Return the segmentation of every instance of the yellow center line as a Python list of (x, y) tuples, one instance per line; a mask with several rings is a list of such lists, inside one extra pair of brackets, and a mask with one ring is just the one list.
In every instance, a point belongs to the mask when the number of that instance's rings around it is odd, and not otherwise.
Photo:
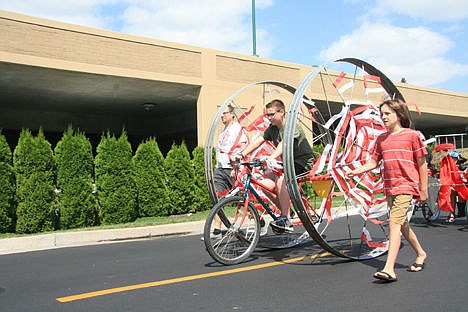
[(92, 292), (57, 298), (56, 300), (63, 303), (111, 294), (134, 290), (165, 285), (201, 279), (232, 274), (265, 268), (302, 261), (310, 259), (312, 260), (321, 257), (325, 257), (332, 254), (325, 252), (324, 253), (307, 256), (303, 256), (289, 259), (282, 261), (277, 261), (256, 265), (232, 269), (208, 273), (201, 274), (182, 277), (133, 285), (126, 286), (107, 289)]

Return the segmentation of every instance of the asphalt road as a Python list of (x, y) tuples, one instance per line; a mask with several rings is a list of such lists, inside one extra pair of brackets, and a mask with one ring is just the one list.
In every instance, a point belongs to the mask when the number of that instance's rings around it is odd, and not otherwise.
[(411, 273), (406, 271), (407, 266), (414, 261), (414, 255), (405, 241), (398, 257), (397, 273), (400, 281), (390, 284), (381, 284), (374, 281), (371, 274), (383, 265), (386, 256), (362, 262), (352, 262), (328, 255), (312, 242), (302, 247), (284, 250), (258, 250), (250, 261), (241, 265), (225, 267), (214, 263), (205, 250), (199, 236), (172, 237), (81, 247), (75, 247), (0, 256), (0, 312), (41, 311), (178, 311), (393, 311), (466, 311), (468, 302), (466, 295), (468, 249), (467, 245), (468, 231), (460, 219), (454, 225), (446, 225), (442, 222), (427, 226), (418, 219), (414, 219), (413, 227), (429, 254), (426, 269), (420, 273)]

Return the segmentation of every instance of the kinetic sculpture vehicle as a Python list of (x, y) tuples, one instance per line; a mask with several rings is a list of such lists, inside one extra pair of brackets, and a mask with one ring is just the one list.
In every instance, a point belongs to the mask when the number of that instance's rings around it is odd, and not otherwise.
[[(377, 136), (385, 131), (377, 105), (386, 99), (393, 98), (404, 99), (400, 92), (384, 74), (366, 62), (351, 57), (322, 65), (306, 76), (297, 89), (281, 82), (265, 81), (250, 84), (232, 94), (220, 107), (213, 120), (206, 140), (205, 151), (205, 170), (209, 191), (214, 204), (218, 203), (218, 195), (214, 192), (213, 175), (213, 155), (217, 134), (220, 129), (220, 117), (229, 104), (238, 111), (239, 122), (253, 139), (269, 126), (263, 112), (264, 105), (273, 99), (280, 98), (287, 106), (286, 122), (283, 139), (284, 147), (282, 159), (287, 187), (296, 216), (294, 233), (270, 233), (260, 237), (261, 220), (268, 220), (268, 216), (259, 210), (247, 209), (244, 199), (248, 192), (237, 200), (238, 206), (232, 210), (230, 216), (222, 216), (225, 229), (221, 241), (229, 233), (231, 241), (224, 239), (219, 254), (229, 249), (242, 250), (241, 254), (234, 252), (237, 256), (232, 259), (223, 260), (224, 255), (212, 258), (224, 264), (231, 264), (243, 261), (252, 253), (257, 243), (265, 247), (281, 248), (295, 246), (310, 237), (324, 249), (337, 256), (361, 260), (376, 257), (388, 251), (388, 211), (383, 190), (383, 181), (378, 170), (362, 174), (349, 180), (345, 178), (345, 173), (366, 163), (369, 159)], [(303, 129), (311, 146), (320, 146), (321, 152), (317, 154), (314, 168), (305, 174), (295, 174), (293, 140), (299, 127)], [(205, 243), (208, 249), (215, 253), (219, 240), (210, 238), (210, 229), (213, 221), (208, 219), (205, 229)], [(268, 153), (271, 146), (262, 146), (257, 154)], [(243, 228), (239, 221), (255, 224), (249, 229)]]

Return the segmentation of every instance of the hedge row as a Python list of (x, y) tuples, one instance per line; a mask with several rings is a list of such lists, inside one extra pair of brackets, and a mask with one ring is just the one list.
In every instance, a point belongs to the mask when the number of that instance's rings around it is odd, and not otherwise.
[(165, 158), (161, 152), (155, 139), (150, 138), (140, 143), (134, 155), (125, 131), (118, 138), (108, 132), (102, 135), (94, 158), (90, 141), (83, 133), (75, 131), (70, 126), (64, 133), (54, 150), (44, 135), (41, 128), (35, 137), (28, 128), (22, 130), (17, 145), (12, 153), (0, 130), (0, 232), (33, 233), (52, 230), (84, 227), (97, 225), (130, 222), (139, 217), (150, 217), (201, 211), (212, 207), (204, 178), (203, 148), (197, 147), (192, 151), (193, 159), (183, 141), (180, 145), (174, 143)]

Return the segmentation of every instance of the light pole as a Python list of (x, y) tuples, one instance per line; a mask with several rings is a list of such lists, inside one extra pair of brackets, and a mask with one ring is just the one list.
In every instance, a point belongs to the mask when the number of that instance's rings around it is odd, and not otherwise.
[(258, 56), (256, 52), (256, 27), (255, 10), (255, 0), (252, 0), (252, 33), (253, 47), (253, 51), (252, 55), (254, 56)]

